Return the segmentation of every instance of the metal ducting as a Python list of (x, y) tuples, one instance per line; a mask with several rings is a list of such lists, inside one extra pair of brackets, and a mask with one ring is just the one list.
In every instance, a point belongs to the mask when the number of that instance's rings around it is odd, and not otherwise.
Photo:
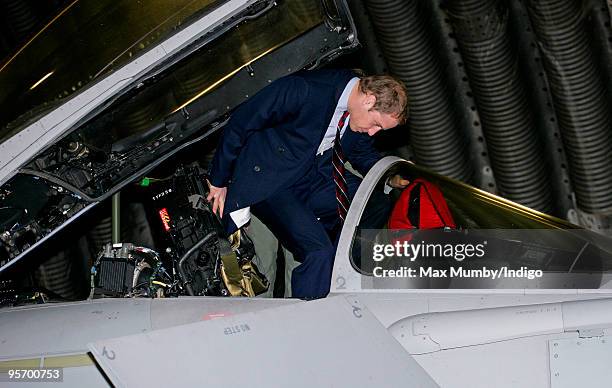
[(535, 127), (532, 113), (529, 108), (525, 84), (521, 77), (516, 45), (509, 34), (509, 13), (503, 2), (495, 0), (478, 0), (458, 1), (448, 1), (447, 10), (466, 68), (475, 97), (500, 194), (505, 197), (539, 211), (550, 213), (553, 207), (548, 174), (549, 169), (541, 150), (542, 146)]
[(535, 28), (540, 48), (551, 85), (554, 104), (559, 120), (564, 145), (568, 155), (570, 171), (579, 208), (590, 213), (612, 214), (612, 154), (611, 105), (606, 87), (606, 78), (593, 49), (593, 39), (588, 30), (582, 2), (567, 0), (529, 0), (528, 5), (529, 15)]
[(410, 97), (411, 111), (409, 120), (410, 138), (417, 162), (442, 174), (472, 183), (474, 172), (469, 161), (467, 140), (462, 136), (458, 127), (459, 118), (451, 99), (452, 88), (446, 80), (444, 68), (437, 55), (438, 48), (429, 30), (431, 18), (421, 0), (370, 0), (366, 4), (371, 16), (379, 42), (385, 55), (390, 72), (404, 81), (409, 91)]

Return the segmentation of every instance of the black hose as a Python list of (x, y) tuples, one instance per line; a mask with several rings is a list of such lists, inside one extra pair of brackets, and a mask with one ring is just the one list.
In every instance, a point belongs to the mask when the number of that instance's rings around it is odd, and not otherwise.
[(189, 295), (194, 297), (195, 295), (186, 275), (185, 271), (183, 267), (186, 260), (204, 244), (217, 235), (216, 232), (210, 232), (193, 246), (183, 255), (179, 261), (178, 267), (181, 277)]

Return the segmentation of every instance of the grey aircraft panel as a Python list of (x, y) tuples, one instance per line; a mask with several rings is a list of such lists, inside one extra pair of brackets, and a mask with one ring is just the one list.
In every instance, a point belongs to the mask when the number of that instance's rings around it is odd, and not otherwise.
[(547, 344), (550, 339), (575, 337), (575, 334), (566, 333), (561, 335), (537, 336), (476, 346), (471, 346), (446, 350), (438, 352), (413, 356), (417, 361), (435, 380), (441, 387), (460, 388), (492, 388), (530, 387), (545, 388), (550, 387), (549, 382), (548, 352)]
[(151, 328), (154, 330), (176, 326), (194, 322), (203, 321), (245, 313), (257, 311), (302, 302), (298, 299), (245, 298), (209, 297), (182, 297), (178, 301), (167, 298), (154, 299), (151, 308)]
[(446, 312), (479, 309), (494, 308), (574, 301), (612, 298), (612, 293), (601, 290), (539, 290), (544, 292), (532, 292), (526, 293), (522, 290), (514, 290), (510, 293), (505, 290), (466, 290), (470, 292), (459, 292), (460, 290), (417, 290), (411, 293), (363, 293), (355, 294), (368, 308), (384, 326), (388, 328), (393, 324), (404, 318), (425, 313)]
[[(93, 355), (114, 384), (119, 387), (172, 386), (226, 386), (281, 387), (351, 387), (394, 386), (433, 387), (438, 385), (401, 347), (373, 315), (353, 296), (341, 296), (320, 300), (165, 329), (147, 333), (97, 342), (89, 345)], [(236, 358), (248, 361), (249, 369), (235, 362)], [(164, 357), (158, 357), (163, 348)]]
[[(294, 299), (184, 297), (164, 299), (99, 299), (90, 301), (0, 309), (0, 359), (11, 357), (82, 351), (86, 349), (86, 343), (105, 338), (110, 338), (210, 319), (222, 316), (228, 316), (301, 302)], [(612, 297), (612, 293), (575, 293), (524, 294), (520, 292), (495, 294), (486, 292), (459, 293), (454, 290), (443, 290), (444, 292), (423, 292), (407, 294), (360, 294), (359, 298), (386, 328), (406, 317), (425, 313), (524, 305)]]
[[(609, 365), (612, 358), (612, 336), (602, 336), (601, 337), (553, 340), (549, 341), (550, 382), (551, 388), (566, 388), (583, 386), (588, 387), (602, 387), (609, 386), (612, 381), (612, 370)], [(590, 361), (587, 363), (582, 363), (585, 359)]]
[(76, 352), (84, 350), (83, 345), (95, 333), (96, 338), (108, 338), (116, 336), (120, 333), (139, 333), (150, 329), (150, 301), (142, 299), (118, 299), (110, 301), (96, 300), (92, 301), (62, 304), (38, 306), (0, 310), (0, 360), (4, 358), (22, 358), (38, 356), (42, 353), (50, 354)]
[(232, 315), (299, 302), (299, 300), (285, 300), (234, 298), (208, 298), (188, 297), (175, 299), (98, 299), (89, 301), (14, 308), (0, 310), (0, 360), (33, 357), (49, 354), (61, 354), (87, 351), (86, 344), (93, 341), (138, 333), (215, 318), (221, 313)]
[[(413, 357), (438, 384), (445, 387), (487, 387), (496, 379), (498, 387), (527, 386), (549, 386), (548, 340), (576, 339), (580, 336), (612, 335), (609, 322), (604, 319), (607, 309), (598, 304), (610, 302), (597, 299), (612, 298), (611, 294), (588, 290), (565, 290), (540, 292), (515, 290), (508, 292), (442, 290), (411, 293), (345, 294), (343, 297), (356, 296), (387, 329), (402, 320), (424, 314), (434, 320), (444, 312), (466, 312), (454, 318), (449, 313), (448, 328), (439, 329), (446, 323), (439, 320), (437, 332), (431, 331), (430, 335), (446, 349)], [(0, 312), (0, 343), (0, 365), (9, 360), (38, 357), (46, 362), (62, 363), (65, 367), (65, 382), (52, 386), (61, 387), (101, 386), (106, 383), (85, 353), (89, 342), (164, 328), (187, 323), (205, 321), (216, 318), (235, 319), (239, 314), (293, 304), (297, 310), (312, 303), (295, 300), (190, 297), (174, 299), (104, 299), (81, 303), (59, 304), (5, 309)], [(486, 332), (475, 325), (480, 322), (486, 326), (490, 318), (487, 313), (490, 309), (524, 310), (545, 303), (564, 304), (564, 314), (563, 329), (551, 334), (533, 335), (494, 342), (474, 341), (453, 348), (448, 345), (465, 337), (464, 332), (470, 332), (470, 336)], [(269, 340), (263, 357), (282, 351), (283, 338)], [(71, 350), (86, 361), (62, 359)], [(525, 325), (527, 334), (532, 332), (537, 323), (527, 318)], [(461, 317), (482, 314), (483, 318), (476, 318), (475, 323)], [(336, 349), (335, 339), (327, 342), (330, 349)], [(265, 365), (256, 364), (257, 369), (266, 374)], [(320, 314), (309, 313), (315, 321), (321, 319)], [(499, 321), (488, 324), (494, 328), (500, 326)], [(580, 362), (589, 363), (591, 358), (585, 356)], [(273, 325), (282, 325), (282, 320), (275, 319)], [(595, 300), (569, 304), (568, 301)], [(405, 342), (407, 352), (415, 352)]]
[[(551, 382), (551, 374), (555, 367), (549, 363), (551, 343), (561, 341), (574, 342), (604, 340), (612, 334), (612, 330), (604, 328), (602, 337), (581, 338), (579, 332), (570, 332), (528, 337), (474, 346), (461, 347), (422, 355), (414, 355), (415, 359), (435, 380), (441, 387), (464, 388), (519, 387), (556, 387)], [(563, 372), (577, 374), (590, 370), (596, 376), (602, 372), (597, 358), (601, 356), (595, 348), (581, 353), (581, 357), (573, 357), (571, 364), (565, 364)], [(599, 385), (593, 383), (593, 378), (584, 379), (582, 383), (573, 385), (573, 387), (610, 387), (610, 380), (598, 378)], [(606, 361), (609, 366), (610, 359), (608, 356)]]
[(431, 313), (414, 315), (398, 321), (387, 329), (411, 354), (423, 354), (449, 349), (510, 340), (526, 337), (551, 334), (560, 334), (566, 332), (591, 330), (595, 328), (612, 328), (612, 299), (601, 299), (599, 300), (538, 304), (532, 305)]
[[(108, 387), (108, 382), (95, 365), (93, 360), (86, 354), (88, 342), (195, 322), (285, 305), (299, 303), (299, 300), (230, 298), (219, 298), (186, 297), (167, 299), (100, 299), (84, 302), (53, 304), (6, 309), (0, 310), (0, 369), (12, 365), (22, 367), (33, 363), (37, 366), (50, 367), (62, 367), (64, 379), (60, 382), (47, 383), (51, 387), (80, 388), (84, 386), (91, 387)], [(0, 387), (14, 387), (14, 382), (2, 380), (0, 375)], [(42, 383), (19, 383), (21, 387), (40, 386)]]
[[(443, 313), (443, 326), (434, 331), (432, 326), (430, 336), (447, 349), (419, 355), (411, 345), (419, 344), (420, 336), (409, 344), (402, 340), (401, 333), (395, 333), (396, 337), (438, 384), (443, 387), (488, 388), (494, 380), (497, 387), (549, 387), (550, 369), (548, 358), (548, 341), (560, 339), (576, 339), (580, 336), (612, 334), (612, 328), (607, 305), (612, 295), (601, 290), (514, 290), (512, 294), (506, 290), (492, 290), (476, 293), (472, 290), (422, 290), (409, 294), (383, 293), (363, 293), (355, 294), (381, 322), (393, 333), (393, 326), (403, 319), (426, 317), (431, 320)], [(560, 329), (548, 335), (535, 335), (536, 326), (542, 326), (542, 321), (529, 318), (524, 319), (525, 336), (504, 340), (500, 339), (514, 330), (516, 325), (506, 320), (512, 318), (512, 310), (529, 312), (537, 308), (544, 308), (552, 303), (560, 305), (563, 311), (563, 319), (557, 314), (550, 323)], [(505, 310), (507, 316), (496, 322), (489, 321), (492, 317), (489, 312), (498, 309)], [(585, 355), (573, 368), (590, 368), (591, 356)], [(497, 331), (499, 335), (493, 343), (484, 343), (484, 334), (492, 334)], [(464, 341), (461, 347), (448, 348), (451, 341)], [(500, 330), (505, 324), (511, 326), (509, 330)], [(475, 341), (465, 342), (467, 337), (472, 337)], [(475, 320), (467, 319), (474, 314)], [(459, 312), (458, 317), (452, 312)]]
[[(489, 299), (483, 295), (481, 308), (476, 308), (476, 299), (470, 302), (456, 296), (445, 297), (443, 303), (432, 303), (436, 298), (428, 297), (431, 313), (413, 314), (388, 326), (388, 330), (432, 377), (440, 385), (446, 387), (489, 387), (494, 380), (499, 387), (527, 386), (550, 387), (550, 374), (554, 372), (554, 367), (549, 362), (548, 350), (550, 341), (565, 340), (578, 341), (602, 339), (612, 333), (612, 318), (609, 294), (596, 295), (591, 293), (573, 296), (580, 298), (595, 298), (591, 300), (572, 300), (556, 303), (523, 304), (527, 301), (522, 298), (522, 305), (501, 306), (512, 301), (511, 294)], [(608, 351), (600, 347), (593, 347), (581, 353), (582, 357), (575, 357), (571, 366), (564, 364), (565, 371), (587, 369), (602, 382), (611, 381), (603, 377), (606, 373), (597, 360), (600, 354)], [(559, 295), (529, 295), (530, 302), (551, 300), (563, 297)], [(388, 325), (390, 314), (377, 309), (376, 316)], [(373, 300), (375, 296), (360, 295), (368, 306), (381, 305)], [(501, 307), (483, 308), (497, 304)], [(450, 307), (455, 297), (456, 306)], [(573, 377), (567, 381), (580, 381)], [(588, 383), (593, 378), (581, 380)]]

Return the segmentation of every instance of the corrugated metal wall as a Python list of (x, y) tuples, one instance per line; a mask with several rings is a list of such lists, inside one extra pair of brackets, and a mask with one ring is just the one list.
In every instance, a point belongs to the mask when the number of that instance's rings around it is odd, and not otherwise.
[(612, 215), (612, 34), (610, 26), (610, 2), (602, 0), (364, 0), (353, 4), (361, 39), (383, 54), (376, 72), (383, 68), (405, 81), (411, 95), (411, 115), (408, 125), (409, 141), (416, 162), (443, 174), (457, 178), (540, 211), (552, 214), (609, 234)]

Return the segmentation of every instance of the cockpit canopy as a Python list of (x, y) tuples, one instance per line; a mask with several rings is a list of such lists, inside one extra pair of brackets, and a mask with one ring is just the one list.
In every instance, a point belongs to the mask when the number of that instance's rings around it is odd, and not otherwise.
[[(376, 267), (396, 270), (412, 267), (417, 269), (429, 266), (444, 268), (460, 267), (468, 269), (496, 268), (541, 270), (546, 274), (555, 274), (555, 280), (529, 281), (507, 281), (502, 286), (508, 288), (597, 288), (609, 280), (607, 275), (612, 269), (612, 240), (557, 218), (541, 213), (433, 172), (397, 157), (386, 157), (371, 169), (359, 189), (351, 206), (340, 240), (336, 258), (335, 277), (340, 276), (344, 285), (353, 272), (360, 274), (362, 286), (388, 288), (498, 288), (502, 282), (486, 282), (451, 280), (413, 279), (403, 283), (397, 279), (387, 282), (377, 279)], [(412, 183), (403, 189), (388, 187), (389, 178), (398, 175)], [(401, 247), (412, 246), (420, 251), (399, 250), (398, 243)], [(558, 274), (569, 275), (560, 280)], [(474, 255), (481, 248), (483, 255)], [(466, 256), (467, 245), (471, 253)], [(447, 246), (450, 256), (443, 250)]]

